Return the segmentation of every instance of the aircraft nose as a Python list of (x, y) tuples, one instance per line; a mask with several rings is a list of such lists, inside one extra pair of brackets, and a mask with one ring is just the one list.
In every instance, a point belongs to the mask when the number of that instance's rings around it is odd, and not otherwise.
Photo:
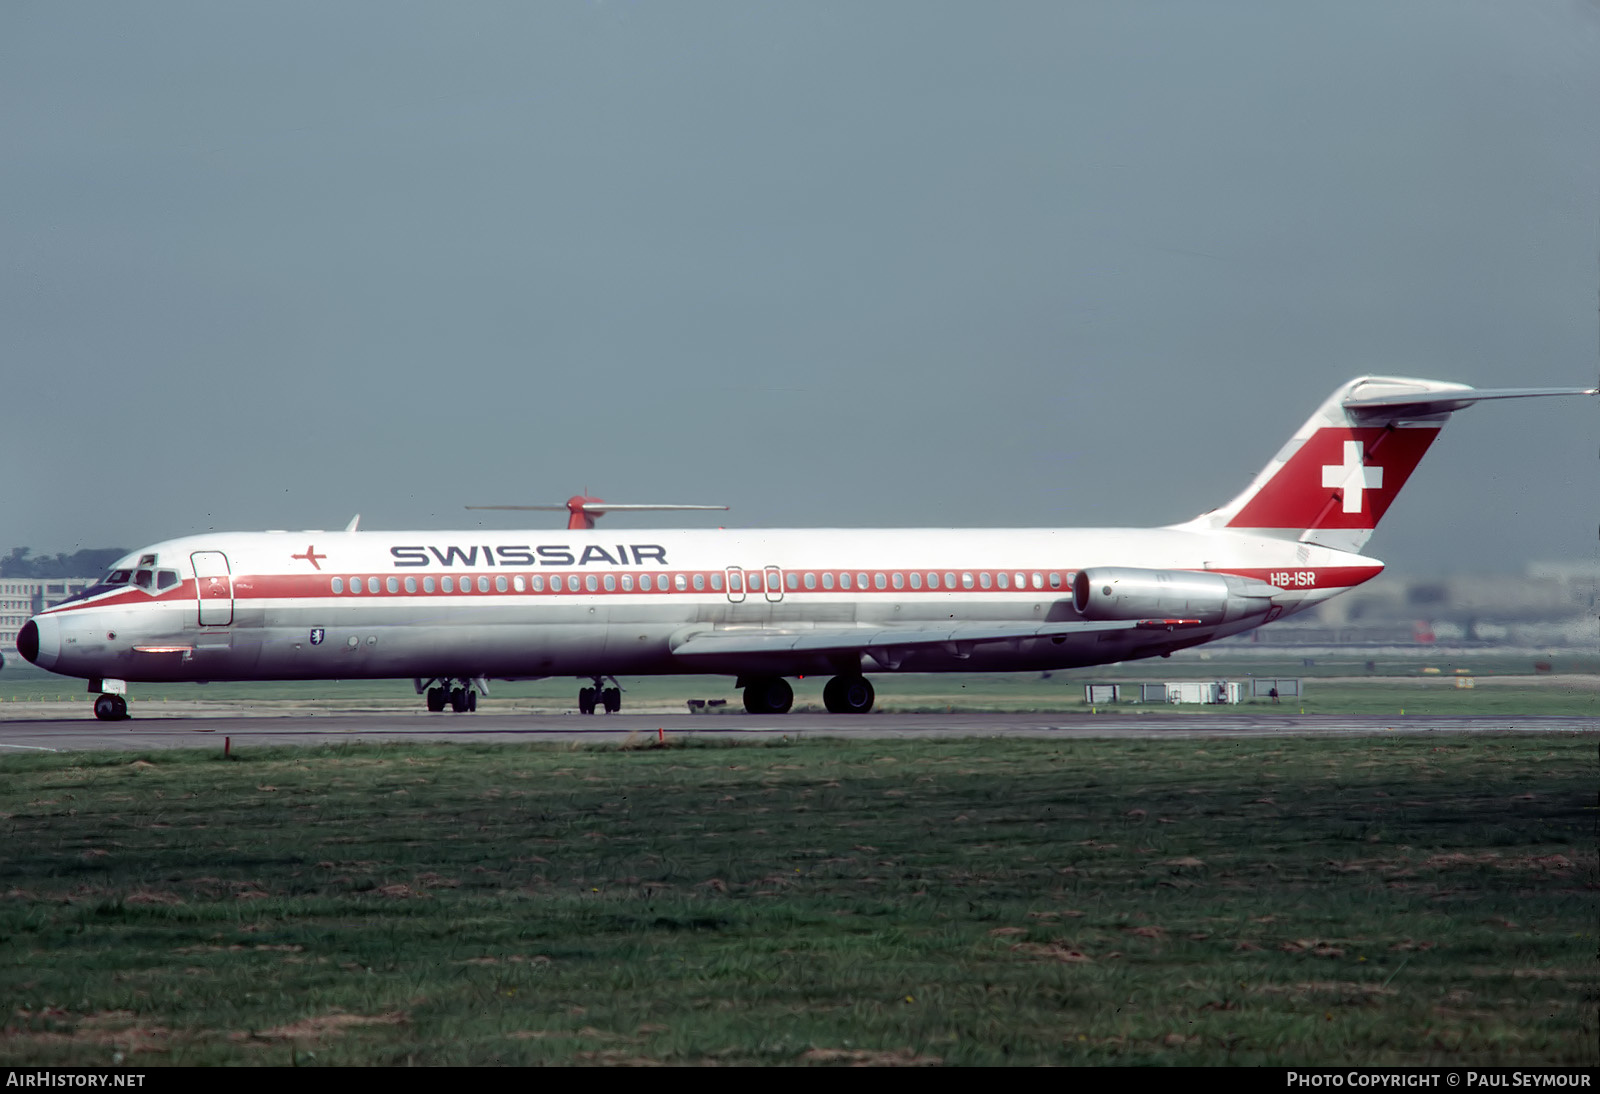
[(31, 619), (18, 631), (17, 649), (27, 661), (48, 670), (56, 663), (60, 650), (59, 629), (54, 617), (44, 616)]

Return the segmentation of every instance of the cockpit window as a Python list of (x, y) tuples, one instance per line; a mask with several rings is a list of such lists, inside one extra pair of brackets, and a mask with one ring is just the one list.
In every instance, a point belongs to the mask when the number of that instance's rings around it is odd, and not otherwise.
[(153, 585), (154, 576), (153, 571), (146, 569), (138, 569), (134, 576), (134, 583), (137, 587), (149, 590)]
[(103, 584), (113, 586), (127, 584), (131, 575), (131, 571), (124, 569), (118, 569), (110, 572), (105, 579)]
[(179, 584), (180, 580), (178, 573), (173, 570), (164, 569), (157, 572), (157, 589), (164, 590)]

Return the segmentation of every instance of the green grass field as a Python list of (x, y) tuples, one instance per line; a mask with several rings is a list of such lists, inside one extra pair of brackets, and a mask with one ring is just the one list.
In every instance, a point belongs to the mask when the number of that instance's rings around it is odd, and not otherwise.
[[(880, 712), (941, 712), (1090, 711), (1083, 698), (1085, 682), (1224, 679), (1245, 680), (1252, 676), (1303, 677), (1307, 691), (1301, 700), (1284, 700), (1279, 709), (1310, 714), (1521, 715), (1600, 715), (1600, 657), (1570, 658), (1555, 665), (1562, 674), (1539, 680), (1531, 676), (1532, 663), (1512, 658), (1473, 658), (1473, 688), (1457, 688), (1454, 670), (1465, 663), (1403, 659), (1384, 660), (1370, 675), (1357, 654), (1346, 658), (1323, 658), (1310, 667), (1295, 659), (1160, 660), (1049, 674), (873, 675)], [(306, 704), (328, 709), (417, 708), (422, 704), (409, 681), (325, 681), (131, 685), (130, 702), (136, 716), (144, 703), (154, 713), (164, 701), (208, 701), (221, 703)], [(728, 676), (627, 678), (623, 709), (664, 708), (685, 712), (688, 699), (724, 699), (727, 713), (743, 713), (739, 693)], [(83, 681), (57, 676), (9, 659), (0, 677), (0, 719), (8, 702), (41, 701), (82, 703), (87, 718), (91, 700)], [(578, 682), (567, 677), (525, 682), (493, 682), (485, 709), (575, 708)], [(1124, 703), (1094, 708), (1097, 713), (1217, 713), (1217, 706)], [(822, 676), (795, 681), (796, 710), (822, 710)], [(1265, 698), (1245, 708), (1253, 713), (1265, 712), (1272, 706)], [(1440, 673), (1423, 675), (1423, 668), (1438, 668)]]
[(0, 1064), (884, 1063), (889, 1064), (1595, 1064), (1595, 736), (1522, 734), (1504, 737), (1152, 742), (997, 740), (589, 747), (382, 746), (210, 753), (0, 756), (0, 976), (7, 1007)]

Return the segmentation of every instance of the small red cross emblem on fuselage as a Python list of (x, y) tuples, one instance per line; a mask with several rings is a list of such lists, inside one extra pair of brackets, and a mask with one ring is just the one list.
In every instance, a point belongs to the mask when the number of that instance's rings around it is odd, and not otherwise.
[(290, 555), (291, 559), (302, 559), (311, 563), (314, 568), (320, 571), (320, 566), (318, 560), (328, 557), (324, 554), (315, 553), (313, 545), (308, 545), (307, 551), (302, 554), (296, 554)]

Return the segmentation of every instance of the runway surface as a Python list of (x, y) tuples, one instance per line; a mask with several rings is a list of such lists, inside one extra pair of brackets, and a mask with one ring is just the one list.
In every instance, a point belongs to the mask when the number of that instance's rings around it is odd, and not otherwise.
[(209, 748), (279, 745), (317, 746), (338, 743), (393, 741), (518, 742), (622, 742), (631, 736), (710, 737), (750, 739), (811, 736), (865, 739), (962, 737), (1163, 738), (1537, 732), (1600, 733), (1600, 719), (1584, 717), (1500, 717), (1358, 716), (1274, 714), (1085, 715), (1081, 714), (878, 714), (856, 717), (804, 713), (779, 716), (659, 714), (583, 715), (482, 712), (462, 715), (401, 711), (340, 712), (163, 710), (120, 722), (103, 722), (58, 710), (20, 710), (24, 704), (8, 704), (0, 723), (0, 752)]

